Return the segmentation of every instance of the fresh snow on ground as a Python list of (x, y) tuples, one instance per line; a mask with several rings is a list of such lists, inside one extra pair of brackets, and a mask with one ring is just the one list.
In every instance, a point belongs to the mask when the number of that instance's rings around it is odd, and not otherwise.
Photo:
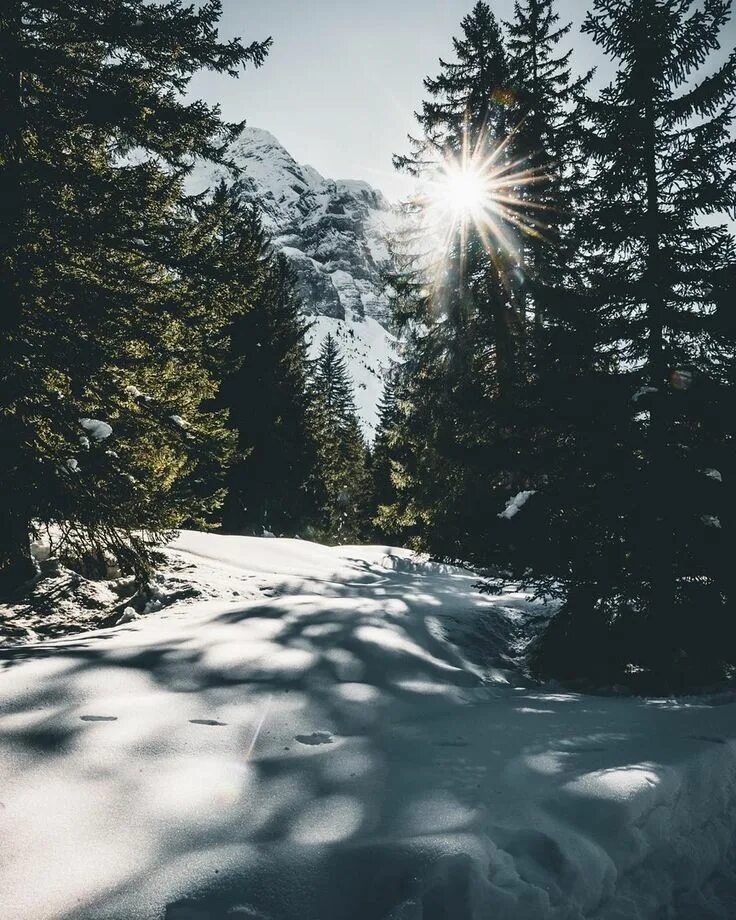
[(382, 547), (324, 547), (297, 540), (243, 538), (184, 533), (169, 550), (170, 577), (187, 578), (200, 594), (114, 629), (0, 651), (0, 916), (5, 920), (560, 920), (722, 920), (735, 916), (731, 845), (736, 822), (736, 710), (728, 698), (678, 701), (585, 696), (531, 683), (521, 667), (523, 644), (545, 612), (519, 595), (481, 596), (468, 573)]

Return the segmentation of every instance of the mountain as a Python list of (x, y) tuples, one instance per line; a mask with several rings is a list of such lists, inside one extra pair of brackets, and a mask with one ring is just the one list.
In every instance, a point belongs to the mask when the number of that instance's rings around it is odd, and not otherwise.
[[(363, 181), (326, 179), (311, 166), (299, 164), (272, 134), (262, 129), (247, 127), (232, 149), (232, 157), (243, 172), (244, 194), (257, 200), (276, 249), (284, 253), (295, 271), (305, 313), (313, 318), (309, 347), (315, 355), (328, 332), (337, 338), (353, 378), (357, 405), (366, 436), (373, 437), (385, 371), (396, 355), (396, 340), (388, 329), (389, 304), (382, 288), (382, 277), (390, 259), (385, 237), (392, 224), (393, 209), (382, 193)], [(206, 177), (198, 176), (197, 185), (207, 184), (217, 177), (210, 172)]]

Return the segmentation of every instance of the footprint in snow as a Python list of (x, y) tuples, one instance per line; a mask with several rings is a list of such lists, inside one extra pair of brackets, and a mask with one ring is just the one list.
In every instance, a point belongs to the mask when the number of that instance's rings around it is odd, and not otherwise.
[(331, 744), (334, 740), (330, 733), (326, 732), (313, 732), (312, 734), (306, 735), (299, 735), (295, 736), (295, 740), (301, 744), (312, 746), (326, 744)]
[(110, 722), (117, 721), (117, 717), (113, 716), (85, 715), (80, 716), (81, 721), (94, 722)]
[(183, 900), (167, 905), (164, 920), (211, 920), (215, 917), (219, 920), (268, 920), (263, 914), (247, 906), (234, 906), (225, 911), (211, 909), (205, 902), (199, 902), (189, 899)]
[(726, 745), (728, 742), (724, 738), (712, 736), (691, 735), (690, 737), (691, 739), (705, 742), (718, 744), (722, 745)]
[(225, 726), (228, 724), (217, 720), (207, 719), (191, 719), (188, 721), (192, 724), (211, 726)]

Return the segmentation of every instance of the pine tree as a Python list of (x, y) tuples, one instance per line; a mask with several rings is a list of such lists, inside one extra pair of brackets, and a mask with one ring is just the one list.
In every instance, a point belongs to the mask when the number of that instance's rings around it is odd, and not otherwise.
[[(228, 530), (261, 533), (265, 530), (295, 534), (309, 522), (315, 511), (311, 487), (316, 459), (308, 418), (306, 323), (302, 319), (293, 275), (283, 255), (273, 256), (256, 206), (244, 204), (236, 187), (218, 189), (215, 197), (225, 195), (230, 203), (229, 232), (235, 245), (227, 260), (232, 272), (244, 271), (247, 290), (245, 308), (234, 320), (230, 334), (230, 362), (232, 369), (223, 384), (218, 404), (227, 407), (231, 426), (237, 431), (240, 458), (227, 475), (228, 494), (223, 511), (223, 526)], [(254, 265), (259, 268), (255, 277), (249, 277)]]
[(433, 328), (415, 331), (400, 371), (399, 386), (400, 397), (396, 421), (390, 431), (390, 463), (394, 494), (393, 503), (381, 508), (379, 519), (381, 526), (394, 532), (396, 542), (447, 560), (487, 565), (501, 548), (499, 539), (502, 535), (497, 515), (511, 486), (510, 477), (515, 476), (519, 458), (509, 455), (514, 443), (507, 428), (501, 428), (504, 418), (493, 389), (493, 349), (475, 345), (487, 341), (488, 333), (476, 317), (462, 365), (445, 353), (442, 335)]
[(320, 518), (316, 534), (322, 539), (343, 543), (358, 542), (366, 531), (369, 495), (366, 446), (361, 432), (356, 410), (352, 386), (344, 359), (340, 354), (336, 339), (329, 333), (323, 342), (313, 370), (311, 389), (311, 425), (317, 449), (316, 491), (320, 509)]
[(688, 0), (597, 0), (583, 28), (619, 66), (614, 82), (587, 106), (586, 148), (591, 160), (586, 209), (581, 224), (589, 291), (580, 311), (577, 341), (589, 357), (589, 373), (569, 388), (567, 414), (572, 417), (569, 480), (579, 480), (578, 507), (562, 506), (559, 480), (546, 500), (551, 516), (566, 533), (568, 567), (556, 570), (565, 584), (566, 609), (548, 636), (542, 658), (548, 668), (570, 676), (576, 636), (598, 630), (595, 647), (601, 648), (603, 635), (618, 637), (620, 645), (608, 648), (610, 666), (620, 674), (628, 661), (661, 673), (705, 669), (733, 661), (733, 596), (723, 563), (731, 522), (722, 466), (730, 467), (730, 433), (718, 416), (733, 401), (734, 325), (723, 321), (723, 294), (736, 259), (733, 236), (719, 219), (734, 203), (736, 145), (730, 135), (736, 79), (736, 53), (712, 73), (701, 75), (729, 16), (730, 2), (713, 0), (701, 8)]
[[(582, 444), (571, 447), (578, 427), (591, 431), (596, 427), (586, 413), (599, 411), (596, 395), (588, 407), (577, 402), (574, 413), (568, 410), (578, 389), (592, 397), (597, 392), (592, 372), (590, 319), (580, 246), (579, 216), (582, 206), (586, 158), (581, 148), (584, 93), (593, 72), (576, 79), (572, 75), (572, 50), (562, 54), (558, 47), (572, 26), (561, 24), (554, 0), (517, 0), (513, 20), (506, 24), (516, 123), (511, 145), (522, 179), (516, 191), (516, 213), (521, 215), (526, 229), (520, 247), (520, 281), (518, 295), (529, 333), (525, 338), (524, 379), (516, 394), (513, 416), (508, 426), (509, 452), (513, 467), (506, 481), (507, 489), (498, 504), (502, 524), (492, 537), (496, 565), (519, 578), (560, 557), (564, 541), (556, 531), (550, 539), (549, 520), (537, 513), (541, 500), (524, 505), (524, 514), (504, 517), (503, 507), (525, 492), (561, 490), (558, 498), (565, 508), (585, 497), (583, 474), (574, 481), (566, 474), (582, 461)], [(594, 453), (595, 442), (586, 445)], [(553, 589), (553, 581), (543, 587)]]
[[(413, 545), (439, 555), (469, 560), (488, 552), (497, 507), (506, 489), (517, 449), (512, 437), (519, 390), (524, 380), (525, 318), (519, 289), (518, 242), (512, 203), (516, 197), (512, 148), (515, 108), (509, 65), (501, 30), (488, 4), (480, 1), (462, 22), (462, 37), (453, 41), (457, 62), (441, 61), (441, 75), (424, 83), (430, 97), (417, 116), (424, 136), (412, 142), (412, 156), (395, 158), (395, 165), (428, 182), (429, 194), (418, 196), (407, 210), (417, 229), (399, 241), (399, 270), (392, 282), (397, 317), (408, 320), (407, 359), (401, 373), (404, 410), (394, 441), (395, 478), (399, 485), (396, 502), (382, 517), (401, 527)], [(476, 211), (470, 201), (467, 213), (449, 202), (451, 231), (444, 225), (442, 245), (434, 248), (429, 258), (421, 251), (422, 237), (433, 240), (435, 197), (455, 193), (455, 180), (469, 176), (487, 189)]]
[[(195, 216), (183, 193), (183, 177), (195, 155), (219, 161), (240, 127), (223, 123), (216, 108), (182, 100), (191, 75), (202, 67), (233, 74), (245, 63), (261, 64), (269, 43), (244, 46), (238, 41), (220, 42), (216, 29), (222, 6), (212, 1), (195, 10), (176, 0), (163, 4), (133, 0), (72, 0), (63, 4), (9, 0), (0, 12), (0, 106), (5, 114), (0, 127), (0, 267), (5, 300), (0, 323), (0, 473), (10, 499), (0, 511), (0, 568), (8, 586), (33, 573), (27, 538), (35, 522), (60, 524), (68, 545), (103, 563), (107, 553), (145, 577), (151, 543), (185, 517), (199, 517), (196, 486), (226, 438), (222, 417), (198, 411), (215, 390), (207, 370), (208, 332), (228, 322), (216, 303), (201, 300), (205, 292), (187, 272), (196, 250)], [(80, 419), (109, 422), (114, 432), (95, 425), (91, 437)]]
[(462, 152), (466, 131), (470, 132), (472, 146), (484, 135), (492, 139), (503, 138), (508, 130), (507, 110), (509, 83), (509, 68), (500, 27), (489, 5), (481, 0), (461, 22), (462, 37), (452, 39), (456, 62), (440, 60), (441, 72), (436, 78), (428, 77), (423, 82), (429, 97), (416, 117), (424, 133), (423, 138), (413, 140), (415, 156), (393, 158), (398, 168), (420, 175), (427, 164), (423, 158), (429, 145), (446, 153), (449, 147), (457, 153)]
[(383, 394), (379, 406), (379, 419), (370, 453), (370, 466), (371, 488), (369, 514), (373, 536), (376, 541), (392, 545), (407, 545), (411, 536), (405, 533), (397, 517), (399, 505), (399, 485), (397, 481), (402, 469), (399, 448), (402, 438), (403, 404), (401, 386), (401, 369), (396, 365), (386, 377)]
[[(440, 60), (441, 72), (436, 78), (426, 77), (424, 85), (429, 97), (415, 116), (422, 130), (421, 138), (410, 138), (411, 156), (394, 156), (395, 167), (432, 184), (446, 162), (453, 168), (466, 169), (468, 164), (496, 159), (498, 176), (510, 165), (504, 150), (512, 125), (509, 66), (500, 27), (488, 4), (481, 0), (461, 22), (462, 37), (453, 39), (456, 62)], [(506, 272), (508, 253), (499, 241), (479, 232), (463, 214), (451, 234), (423, 265), (424, 283), (418, 289), (425, 311), (431, 315), (441, 314), (447, 319), (448, 345), (461, 357), (465, 322), (474, 309), (482, 308), (494, 317), (498, 386), (507, 389), (514, 374), (515, 344), (518, 322)], [(448, 228), (428, 226), (432, 219), (433, 203), (431, 193), (428, 199), (420, 195), (413, 201), (413, 216), (423, 234), (445, 236)], [(450, 336), (457, 336), (458, 342), (450, 342)]]
[(516, 209), (524, 214), (525, 224), (530, 231), (523, 241), (523, 288), (529, 299), (526, 310), (533, 312), (537, 349), (544, 349), (542, 329), (545, 314), (545, 300), (550, 297), (549, 291), (560, 287), (565, 281), (565, 270), (574, 256), (574, 240), (569, 231), (574, 212), (574, 193), (580, 168), (577, 131), (580, 98), (593, 73), (574, 79), (571, 66), (572, 49), (562, 54), (557, 46), (571, 30), (571, 24), (559, 25), (560, 19), (555, 0), (516, 0), (513, 21), (507, 23), (509, 62), (517, 122), (512, 145), (514, 154), (532, 182), (516, 191), (520, 201)]

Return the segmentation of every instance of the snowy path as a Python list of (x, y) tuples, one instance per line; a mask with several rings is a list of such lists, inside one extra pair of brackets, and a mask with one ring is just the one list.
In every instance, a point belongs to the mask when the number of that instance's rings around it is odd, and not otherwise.
[(302, 542), (184, 534), (174, 546), (173, 562), (209, 599), (186, 602), (124, 627), (0, 653), (0, 916), (5, 920), (437, 920), (705, 919), (735, 917), (729, 852), (736, 827), (736, 706), (579, 696), (529, 685), (514, 669), (513, 650), (531, 610), (522, 597), (484, 598), (472, 591), (473, 579), (460, 571), (413, 562), (407, 553), (376, 548), (329, 549)]

